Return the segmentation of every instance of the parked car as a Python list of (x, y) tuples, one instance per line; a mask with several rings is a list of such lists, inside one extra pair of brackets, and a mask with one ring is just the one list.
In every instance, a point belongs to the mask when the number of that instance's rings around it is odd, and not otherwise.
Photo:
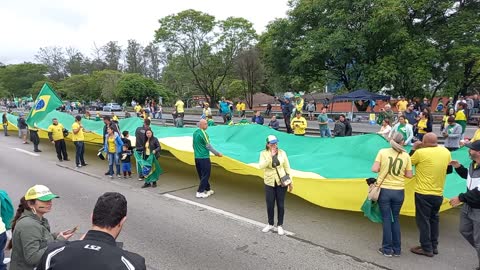
[(100, 111), (104, 109), (102, 108), (106, 105), (100, 102), (91, 102), (89, 106), (89, 110), (96, 111)]
[(104, 106), (103, 107), (103, 111), (122, 111), (122, 106), (117, 103), (108, 103)]

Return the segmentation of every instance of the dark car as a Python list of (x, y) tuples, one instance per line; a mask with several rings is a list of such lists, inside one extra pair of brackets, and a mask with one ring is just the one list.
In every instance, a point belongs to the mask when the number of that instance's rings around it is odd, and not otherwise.
[(104, 106), (104, 104), (100, 102), (91, 102), (89, 106), (89, 110), (96, 111), (102, 111)]

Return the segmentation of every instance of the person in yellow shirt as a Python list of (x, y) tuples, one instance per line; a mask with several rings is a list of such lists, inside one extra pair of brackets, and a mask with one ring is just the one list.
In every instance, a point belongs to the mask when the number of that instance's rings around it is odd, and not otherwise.
[(458, 105), (458, 110), (455, 115), (455, 122), (462, 126), (462, 140), (464, 135), (467, 123), (467, 118), (465, 112), (465, 110), (467, 106), (467, 104), (460, 102)]
[(474, 135), (470, 140), (469, 142), (472, 143), (475, 141), (480, 140), (480, 123), (479, 121), (478, 127), (474, 134)]
[(123, 150), (123, 142), (120, 135), (114, 131), (112, 127), (108, 127), (104, 142), (104, 150), (107, 154), (109, 165), (109, 170), (108, 175), (113, 179), (114, 169), (114, 164), (116, 168), (116, 174), (118, 178), (121, 178), (120, 163), (120, 159), (119, 155)]
[(58, 160), (61, 162), (65, 160), (65, 161), (69, 161), (64, 138), (64, 133), (65, 127), (64, 129), (63, 125), (58, 122), (57, 118), (53, 118), (52, 121), (52, 125), (49, 126), (47, 131), (49, 139), (55, 146), (56, 151)]
[(398, 112), (402, 112), (406, 111), (408, 105), (408, 101), (405, 100), (405, 97), (401, 97), (400, 101), (397, 102), (396, 107), (398, 111)]
[(175, 104), (176, 111), (178, 115), (177, 117), (178, 117), (183, 119), (184, 117), (184, 102), (181, 100), (179, 98)]
[(87, 163), (85, 163), (84, 156), (85, 149), (84, 142), (85, 138), (84, 136), (84, 132), (88, 132), (83, 127), (82, 123), (81, 122), (82, 118), (79, 114), (75, 117), (75, 121), (72, 125), (72, 140), (75, 146), (76, 152), (75, 157), (76, 167), (79, 168), (83, 166), (87, 166)]
[(451, 173), (453, 169), (449, 164), (451, 160), (451, 155), (448, 149), (437, 144), (437, 136), (431, 132), (424, 135), (422, 142), (418, 141), (414, 144), (410, 153), (412, 165), (416, 166), (414, 180), (416, 184), (415, 191), (415, 196), (416, 222), (420, 235), (420, 246), (412, 247), (410, 252), (420, 255), (431, 257), (438, 253), (439, 219), (439, 211), (443, 201), (443, 195), (445, 182), (447, 173)]
[(138, 105), (135, 105), (134, 110), (136, 113), (138, 118), (139, 116), (140, 118), (140, 112), (142, 109), (141, 105), (137, 104)]
[(372, 171), (378, 174), (376, 185), (381, 187), (380, 194), (378, 200), (383, 221), (383, 234), (382, 247), (377, 251), (387, 257), (400, 256), (401, 252), (401, 236), (399, 219), (399, 215), (404, 199), (405, 180), (412, 177), (412, 171), (411, 158), (405, 151), (403, 147), (404, 143), (404, 136), (396, 131), (391, 138), (390, 142), (391, 148), (381, 149), (378, 153), (372, 166)]
[(236, 109), (238, 113), (238, 117), (241, 117), (241, 112), (242, 106), (240, 100), (238, 103), (237, 101), (236, 108)]
[(240, 107), (241, 113), (240, 117), (245, 117), (246, 105), (242, 100), (240, 104), (241, 105)]
[(300, 111), (296, 111), (296, 117), (291, 120), (291, 126), (295, 135), (300, 136), (304, 136), (306, 131), (307, 126), (307, 122), (305, 118), (302, 116), (302, 112)]

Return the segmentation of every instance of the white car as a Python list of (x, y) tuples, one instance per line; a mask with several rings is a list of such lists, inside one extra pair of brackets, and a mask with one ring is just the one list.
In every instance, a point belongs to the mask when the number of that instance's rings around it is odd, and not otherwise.
[(103, 107), (103, 111), (122, 111), (122, 107), (117, 103), (108, 103), (104, 106)]

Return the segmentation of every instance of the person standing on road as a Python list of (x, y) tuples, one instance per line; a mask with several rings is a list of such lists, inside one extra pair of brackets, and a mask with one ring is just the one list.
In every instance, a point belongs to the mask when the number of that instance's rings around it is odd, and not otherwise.
[(403, 147), (404, 143), (402, 134), (398, 133), (394, 133), (390, 141), (391, 148), (381, 149), (376, 156), (375, 161), (372, 167), (372, 171), (378, 174), (376, 185), (381, 185), (381, 190), (378, 200), (383, 222), (383, 234), (382, 247), (378, 249), (379, 253), (387, 257), (400, 256), (401, 252), (401, 236), (399, 218), (400, 210), (403, 204), (405, 183), (406, 178), (412, 178), (412, 171), (411, 158), (405, 151)]
[(457, 150), (460, 148), (460, 144), (462, 128), (460, 125), (455, 122), (455, 119), (452, 115), (448, 120), (448, 124), (443, 131), (442, 134), (445, 138), (444, 146), (450, 151), (452, 152)]
[(8, 133), (8, 123), (7, 112), (4, 112), (2, 115), (2, 125), (4, 130), (4, 134), (5, 136), (9, 136)]
[(261, 231), (265, 233), (271, 231), (274, 227), (274, 213), (275, 203), (277, 206), (277, 231), (279, 235), (284, 235), (283, 225), (285, 208), (284, 207), (287, 188), (290, 193), (293, 189), (293, 181), (287, 186), (282, 186), (280, 178), (286, 175), (291, 175), (291, 171), (288, 158), (286, 152), (278, 148), (278, 139), (272, 135), (268, 135), (266, 142), (266, 148), (260, 153), (259, 162), (259, 169), (264, 170), (264, 184), (266, 203), (267, 207), (268, 225)]
[(77, 169), (83, 166), (87, 166), (87, 165), (84, 159), (85, 146), (84, 143), (85, 138), (84, 136), (84, 132), (88, 132), (83, 127), (82, 123), (81, 122), (82, 118), (79, 114), (75, 117), (75, 121), (72, 125), (72, 140), (75, 146), (76, 152), (75, 159)]
[(123, 142), (119, 134), (114, 131), (112, 127), (107, 127), (107, 134), (105, 138), (104, 152), (107, 153), (109, 169), (109, 177), (113, 179), (114, 172), (113, 168), (115, 164), (116, 170), (116, 174), (118, 178), (121, 178), (120, 163), (120, 156), (119, 156), (122, 151)]
[(53, 124), (48, 127), (48, 136), (51, 143), (55, 145), (56, 153), (57, 153), (57, 157), (60, 162), (65, 161), (69, 161), (67, 153), (66, 146), (64, 138), (64, 131), (65, 129), (61, 123), (59, 123), (57, 119), (53, 117), (52, 123)]
[(129, 269), (142, 270), (146, 270), (145, 259), (141, 256), (135, 253), (129, 252), (117, 246), (116, 240), (120, 234), (126, 221), (127, 213), (127, 200), (122, 194), (115, 192), (107, 192), (98, 198), (92, 213), (92, 227), (86, 234), (82, 240), (67, 242), (53, 243), (49, 245), (45, 253), (42, 257), (36, 269), (41, 270), (105, 270)]
[(11, 257), (10, 270), (31, 270), (36, 267), (47, 248), (48, 243), (58, 240), (68, 240), (73, 234), (73, 232), (65, 231), (58, 233), (50, 233), (49, 221), (43, 216), (51, 211), (52, 207), (52, 200), (59, 197), (52, 193), (46, 186), (40, 185), (35, 185), (29, 189), (21, 199), (19, 205), (12, 223), (12, 239), (10, 240), (7, 248), (11, 250)]
[(34, 152), (43, 152), (38, 148), (40, 141), (40, 137), (39, 139), (38, 132), (39, 130), (35, 123), (34, 122), (34, 126), (29, 126), (30, 140), (33, 144), (34, 148)]
[[(155, 159), (158, 159), (160, 155), (161, 146), (158, 140), (154, 135), (152, 130), (150, 129), (145, 131), (146, 139), (143, 154), (143, 159), (146, 160), (148, 159), (150, 155), (154, 155)], [(158, 179), (155, 179), (155, 180), (147, 182), (147, 180), (145, 180), (145, 182), (142, 188), (153, 187), (157, 187), (157, 183)]]
[(193, 146), (195, 162), (196, 169), (200, 180), (200, 183), (196, 194), (196, 198), (206, 198), (214, 194), (214, 191), (211, 189), (209, 181), (211, 171), (211, 167), (210, 152), (211, 152), (218, 157), (222, 157), (223, 155), (212, 147), (208, 134), (206, 132), (208, 125), (206, 120), (202, 119), (198, 124), (198, 128), (193, 134)]
[(437, 137), (434, 133), (427, 133), (423, 138), (423, 142), (418, 141), (414, 144), (410, 153), (412, 165), (415, 165), (415, 175), (412, 179), (416, 182), (415, 189), (415, 214), (417, 227), (420, 235), (420, 246), (412, 247), (410, 251), (416, 254), (432, 257), (438, 253), (439, 221), (439, 211), (443, 201), (443, 194), (446, 175), (452, 172), (452, 168), (449, 164), (451, 160), (450, 152), (444, 147), (438, 146)]
[(293, 130), (293, 133), (298, 136), (304, 136), (306, 132), (307, 124), (307, 123), (306, 119), (302, 116), (302, 112), (299, 110), (297, 110), (296, 113), (296, 117), (292, 119), (290, 124)]
[(479, 267), (475, 268), (480, 270), (480, 166), (477, 165), (480, 164), (480, 141), (476, 141), (465, 145), (469, 150), (469, 156), (472, 161), (468, 168), (466, 168), (456, 160), (452, 160), (449, 165), (452, 165), (459, 176), (467, 180), (466, 182), (467, 190), (465, 193), (461, 193), (457, 196), (450, 199), (450, 203), (452, 207), (455, 207), (463, 203), (463, 204), (460, 214), (460, 223), (459, 230), (461, 234), (476, 251), (479, 262)]
[[(104, 125), (103, 132), (103, 144), (104, 146), (106, 141), (105, 141), (107, 133), (108, 128), (111, 127), (115, 133), (120, 134), (120, 131), (118, 123), (113, 122), (109, 115), (105, 115), (103, 118)], [(105, 172), (105, 175), (110, 175), (110, 171), (106, 171), (108, 172)]]
[(322, 138), (327, 137), (332, 137), (331, 131), (330, 130), (328, 126), (328, 121), (327, 108), (325, 107), (323, 108), (322, 108), (321, 112), (318, 116), (317, 120), (319, 125), (320, 135)]
[(28, 126), (24, 118), (24, 114), (22, 113), (19, 114), (18, 123), (18, 128), (20, 132), (20, 135), (23, 140), (23, 144), (28, 144), (27, 139)]
[[(144, 125), (140, 127), (137, 128), (135, 132), (135, 151), (137, 151), (142, 157), (143, 155), (146, 139), (146, 130), (150, 130), (150, 126), (151, 122), (149, 118), (144, 120)], [(138, 171), (139, 181), (143, 181), (144, 180), (144, 176), (142, 174), (141, 170)]]

